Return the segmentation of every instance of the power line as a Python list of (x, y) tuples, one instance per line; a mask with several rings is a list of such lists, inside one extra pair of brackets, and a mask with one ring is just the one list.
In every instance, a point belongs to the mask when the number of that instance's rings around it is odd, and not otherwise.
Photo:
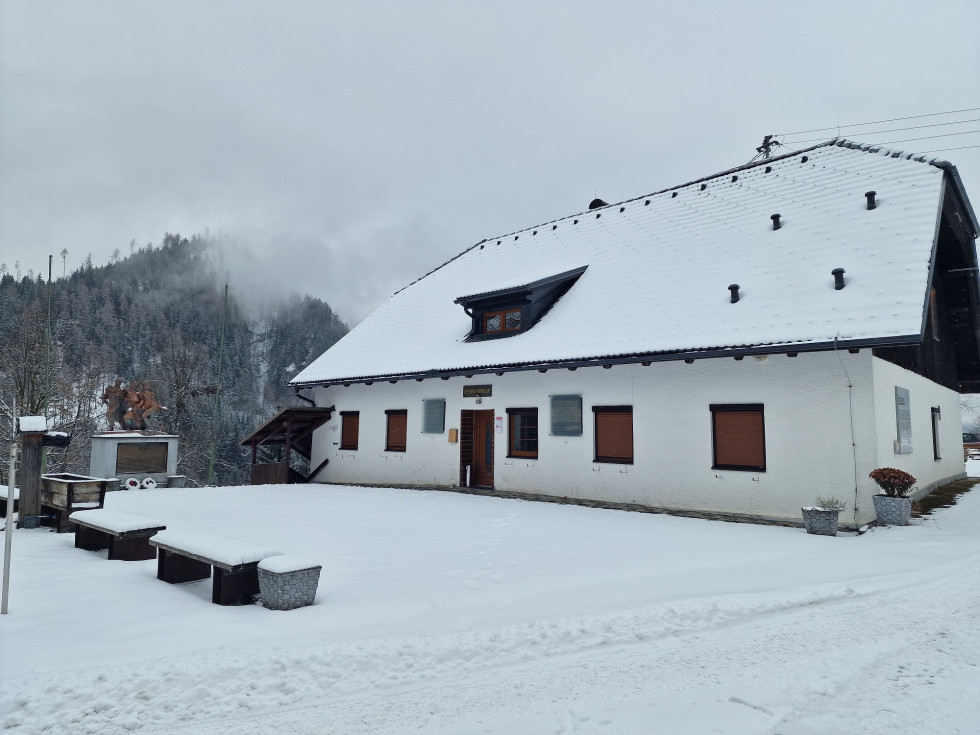
[[(923, 125), (895, 128), (878, 131), (863, 132), (859, 135), (866, 136), (888, 134), (886, 133), (928, 128), (969, 123), (980, 121), (980, 118), (974, 118), (963, 120)], [(825, 140), (824, 136), (819, 138), (807, 139), (796, 142), (799, 143), (805, 143)]]
[(852, 124), (840, 126), (841, 125), (808, 130), (791, 132), (780, 134), (782, 136), (789, 136), (845, 128), (856, 127), (915, 119), (967, 112), (978, 111), (980, 107), (976, 108), (971, 108), (918, 115), (889, 119)]
[(942, 149), (930, 149), (927, 151), (922, 152), (934, 153), (951, 151), (967, 149), (976, 148), (980, 148), (980, 144), (976, 145), (972, 145), (964, 146)]
[(962, 135), (977, 133), (980, 133), (980, 129), (977, 130), (965, 131), (957, 133), (952, 133), (903, 139), (879, 143), (879, 145), (890, 145), (896, 143), (915, 141)]

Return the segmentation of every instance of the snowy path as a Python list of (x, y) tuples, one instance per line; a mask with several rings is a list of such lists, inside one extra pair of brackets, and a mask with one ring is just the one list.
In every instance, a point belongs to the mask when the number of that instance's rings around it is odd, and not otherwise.
[[(148, 735), (257, 735), (276, 732), (397, 735), (406, 732), (503, 735), (517, 733), (732, 733), (750, 735), (825, 735), (829, 733), (976, 733), (980, 715), (980, 545), (980, 494), (907, 529), (877, 529), (862, 537), (816, 538), (789, 530), (695, 522), (681, 524), (683, 540), (703, 532), (702, 544), (751, 536), (757, 543), (725, 554), (724, 575), (743, 575), (714, 594), (675, 595), (673, 590), (646, 590), (650, 604), (589, 613), (575, 612), (581, 593), (526, 602), (524, 610), (502, 609), (514, 622), (455, 628), (467, 594), (482, 592), (466, 585), (488, 545), (476, 544), (473, 558), (454, 558), (439, 571), (444, 589), (431, 589), (429, 621), (419, 620), (411, 584), (390, 600), (389, 618), (418, 630), (372, 638), (372, 624), (331, 626), (331, 615), (344, 615), (341, 599), (284, 615), (245, 608), (222, 610), (210, 605), (189, 585), (185, 593), (151, 579), (124, 582), (172, 603), (197, 626), (213, 620), (213, 642), (188, 655), (172, 630), (147, 617), (131, 623), (119, 612), (118, 625), (138, 628), (129, 650), (105, 651), (112, 663), (80, 665), (80, 659), (60, 660), (42, 644), (43, 666), (2, 681), (0, 726), (12, 733), (142, 733)], [(36, 537), (46, 550), (37, 559), (61, 557), (112, 580), (135, 568), (47, 542), (55, 536)], [(677, 571), (721, 585), (701, 556), (684, 561), (672, 558), (670, 573), (634, 569), (638, 585), (675, 584)], [(626, 543), (636, 514), (591, 515), (581, 517), (595, 528), (609, 524), (603, 544)], [(577, 582), (586, 593), (607, 590), (595, 573), (567, 569), (565, 579), (536, 578), (543, 590)], [(516, 525), (530, 512), (540, 533), (553, 507), (516, 503), (506, 523)], [(639, 518), (640, 525), (679, 546), (682, 537), (671, 537), (672, 519)], [(254, 613), (257, 625), (229, 637), (218, 622)], [(502, 527), (499, 502), (490, 499), (483, 527)], [(766, 556), (771, 587), (758, 584), (759, 555)], [(521, 599), (517, 580), (502, 572), (499, 583)], [(99, 607), (98, 595), (77, 601), (83, 614)], [(291, 620), (289, 637), (271, 624)], [(406, 548), (394, 540), (395, 549), (378, 549), (382, 557)], [(556, 570), (542, 557), (540, 567), (553, 576)], [(150, 577), (150, 561), (136, 575)], [(409, 580), (424, 588), (427, 578)]]

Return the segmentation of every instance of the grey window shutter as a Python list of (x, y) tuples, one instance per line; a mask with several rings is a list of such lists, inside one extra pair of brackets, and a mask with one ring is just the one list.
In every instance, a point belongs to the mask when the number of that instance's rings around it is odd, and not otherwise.
[(435, 434), (440, 434), (444, 432), (445, 424), (445, 409), (446, 401), (443, 399), (425, 399), (423, 402), (423, 418), (422, 433)]

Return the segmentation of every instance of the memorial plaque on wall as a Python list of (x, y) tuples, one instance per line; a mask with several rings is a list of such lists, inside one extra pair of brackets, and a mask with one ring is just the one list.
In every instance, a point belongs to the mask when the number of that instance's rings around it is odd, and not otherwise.
[(556, 436), (581, 436), (583, 432), (582, 427), (582, 395), (552, 395), (551, 400), (551, 435)]
[(895, 396), (897, 431), (897, 438), (894, 449), (895, 454), (908, 454), (912, 452), (912, 441), (910, 399), (909, 390), (895, 386)]
[(115, 472), (119, 474), (154, 473), (162, 473), (167, 471), (168, 449), (168, 444), (164, 442), (142, 442), (140, 443), (122, 443), (118, 445)]

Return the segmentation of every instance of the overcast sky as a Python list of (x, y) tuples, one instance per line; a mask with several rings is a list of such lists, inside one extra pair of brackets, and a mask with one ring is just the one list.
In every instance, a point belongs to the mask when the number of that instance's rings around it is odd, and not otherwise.
[[(861, 2), (506, 2), (289, 2), (0, 0), (0, 262), (46, 274), (49, 253), (60, 276), (64, 248), (69, 272), (91, 252), (95, 264), (107, 263), (114, 249), (128, 253), (130, 241), (158, 244), (165, 232), (222, 234), (229, 246), (232, 287), (242, 296), (265, 289), (313, 294), (329, 303), (353, 325), (394, 291), (480, 239), (581, 211), (595, 195), (613, 203), (746, 163), (766, 133), (786, 133), (980, 107), (980, 2), (965, 0)], [(843, 135), (864, 142), (888, 142), (947, 135), (893, 145), (917, 153), (973, 145), (940, 153), (958, 166), (976, 209), (980, 209), (980, 133), (948, 136), (953, 131), (980, 131), (980, 108), (962, 113), (840, 129)], [(787, 151), (836, 134), (832, 129), (782, 137)], [(964, 123), (887, 133), (878, 131), (956, 121)]]

